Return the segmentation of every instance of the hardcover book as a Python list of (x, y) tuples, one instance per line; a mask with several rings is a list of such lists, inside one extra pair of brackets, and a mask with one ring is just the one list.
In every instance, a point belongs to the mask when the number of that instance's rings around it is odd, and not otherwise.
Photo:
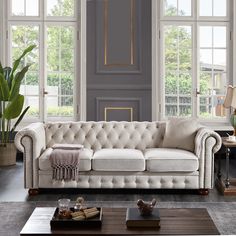
[(152, 214), (147, 216), (141, 216), (138, 208), (128, 208), (126, 214), (126, 226), (129, 227), (160, 227), (160, 217), (159, 210), (156, 208), (154, 208)]

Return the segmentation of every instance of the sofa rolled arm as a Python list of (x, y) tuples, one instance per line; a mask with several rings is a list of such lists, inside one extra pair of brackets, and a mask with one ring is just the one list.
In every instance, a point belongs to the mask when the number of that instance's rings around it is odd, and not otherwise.
[(17, 132), (16, 136), (15, 137), (15, 144), (18, 150), (24, 153), (25, 149), (25, 145), (23, 141), (22, 143), (22, 139), (25, 137), (28, 137), (32, 139), (33, 145), (33, 154), (35, 158), (39, 157), (43, 150), (45, 150), (46, 145), (45, 140), (45, 132), (44, 125), (45, 124), (37, 122), (39, 123), (33, 123)]
[(206, 140), (207, 138), (212, 137), (216, 140), (215, 144), (212, 149), (212, 152), (215, 153), (221, 148), (222, 142), (220, 135), (214, 131), (206, 128), (207, 127), (203, 127), (199, 128), (195, 137), (195, 152), (194, 150), (195, 155), (199, 157), (201, 156), (201, 152), (204, 151)]
[(222, 140), (221, 142), (221, 137), (217, 133), (212, 130), (208, 129), (204, 127), (201, 127), (197, 132), (197, 133), (195, 137), (195, 154), (199, 159), (199, 184), (200, 188), (206, 189), (213, 188), (214, 182), (214, 154), (221, 148)]
[(15, 137), (15, 142), (16, 148), (22, 152), (23, 152), (24, 162), (24, 184), (25, 188), (38, 188), (38, 161), (37, 159), (45, 149), (46, 148), (45, 135), (45, 131), (44, 124), (42, 123), (33, 123), (28, 126), (18, 131)]

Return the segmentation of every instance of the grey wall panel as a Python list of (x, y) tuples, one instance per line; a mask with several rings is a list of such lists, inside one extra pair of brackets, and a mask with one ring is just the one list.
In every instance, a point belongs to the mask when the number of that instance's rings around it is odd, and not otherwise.
[(97, 73), (112, 74), (128, 73), (130, 74), (141, 73), (141, 39), (142, 41), (141, 32), (141, 22), (139, 22), (141, 18), (141, 2), (136, 0), (105, 0), (96, 2), (96, 15), (101, 17), (97, 17), (96, 24), (96, 45), (97, 59), (96, 63)]
[[(104, 119), (104, 107), (117, 107), (117, 109), (108, 109), (107, 118), (112, 119), (116, 117), (120, 120), (130, 120), (128, 108), (129, 106), (133, 107), (133, 119), (138, 120), (151, 120), (151, 0), (91, 0), (87, 2), (87, 120), (97, 120)], [(127, 107), (127, 109), (119, 110), (118, 107)]]
[(142, 100), (141, 98), (117, 97), (97, 97), (96, 100), (96, 108), (97, 120), (112, 121), (116, 120), (117, 121), (124, 121), (122, 120), (131, 121), (137, 121), (142, 120), (142, 115), (141, 108)]
[[(134, 116), (133, 120), (142, 121), (147, 121), (151, 120), (150, 118), (151, 102), (151, 91), (149, 90), (142, 91), (140, 90), (132, 91), (134, 90), (88, 90), (88, 104), (92, 104), (87, 110), (87, 114), (88, 120), (104, 120), (104, 107), (132, 107)], [(126, 120), (127, 115), (121, 120)]]

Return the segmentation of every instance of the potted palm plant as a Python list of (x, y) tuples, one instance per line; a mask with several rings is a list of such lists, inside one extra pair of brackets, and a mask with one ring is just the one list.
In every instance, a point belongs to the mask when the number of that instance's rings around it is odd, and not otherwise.
[[(13, 142), (9, 141), (12, 134), (28, 110), (29, 106), (23, 110), (24, 102), (24, 96), (20, 92), (20, 86), (23, 79), (31, 64), (25, 66), (21, 69), (19, 69), (21, 63), (24, 57), (36, 47), (36, 45), (31, 45), (26, 48), (18, 59), (14, 61), (12, 67), (3, 67), (0, 61), (0, 136), (0, 166), (5, 166), (14, 165), (16, 162), (16, 150)], [(16, 118), (15, 122), (11, 121)]]

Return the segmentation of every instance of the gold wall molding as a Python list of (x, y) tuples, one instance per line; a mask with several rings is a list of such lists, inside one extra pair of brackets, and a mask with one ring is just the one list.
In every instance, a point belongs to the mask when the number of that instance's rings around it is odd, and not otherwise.
[(128, 110), (130, 113), (130, 122), (134, 121), (133, 120), (133, 107), (105, 107), (104, 110), (104, 120), (107, 121), (107, 115), (109, 111), (116, 110)]
[(104, 66), (117, 67), (121, 67), (130, 66), (134, 65), (135, 57), (135, 0), (130, 0), (131, 4), (130, 11), (130, 62), (128, 63), (109, 63), (108, 58), (108, 40), (109, 42), (108, 35), (108, 26), (109, 6), (109, 0), (104, 0)]

